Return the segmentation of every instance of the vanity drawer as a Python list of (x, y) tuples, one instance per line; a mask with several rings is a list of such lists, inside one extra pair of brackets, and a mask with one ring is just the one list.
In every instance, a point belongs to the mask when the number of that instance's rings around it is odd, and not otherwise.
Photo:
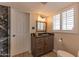
[(42, 38), (37, 38), (36, 40), (36, 44), (43, 44), (44, 42), (43, 43), (44, 39)]
[(44, 53), (44, 49), (39, 47), (40, 48), (36, 48), (36, 52), (37, 56), (38, 56)]
[(42, 39), (37, 39), (36, 42), (36, 48), (43, 48), (44, 46), (44, 40)]

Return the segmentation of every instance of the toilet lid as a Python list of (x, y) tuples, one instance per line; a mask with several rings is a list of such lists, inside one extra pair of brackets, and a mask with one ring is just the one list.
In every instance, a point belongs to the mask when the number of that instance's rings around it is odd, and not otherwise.
[(75, 57), (75, 56), (65, 51), (60, 51), (59, 49), (58, 54), (59, 55), (62, 57)]

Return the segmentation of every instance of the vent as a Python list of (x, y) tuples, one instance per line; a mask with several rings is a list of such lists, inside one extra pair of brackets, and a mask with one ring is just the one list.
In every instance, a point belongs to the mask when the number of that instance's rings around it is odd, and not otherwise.
[(41, 4), (46, 5), (48, 3), (46, 2), (41, 2)]

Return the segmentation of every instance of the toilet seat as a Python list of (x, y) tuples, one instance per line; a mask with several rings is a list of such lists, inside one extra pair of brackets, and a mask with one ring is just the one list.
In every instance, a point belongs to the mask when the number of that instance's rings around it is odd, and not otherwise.
[(67, 52), (62, 50), (58, 50), (57, 52), (57, 56), (60, 57), (75, 57), (75, 56)]

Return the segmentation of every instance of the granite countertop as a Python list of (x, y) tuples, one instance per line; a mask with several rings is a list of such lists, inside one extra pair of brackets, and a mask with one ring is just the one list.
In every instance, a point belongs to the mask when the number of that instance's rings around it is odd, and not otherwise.
[(33, 36), (37, 37), (35, 38), (47, 37), (51, 35), (54, 35), (54, 33), (33, 33)]
[(46, 37), (51, 35), (49, 34), (43, 34), (39, 35), (36, 35), (36, 37)]

